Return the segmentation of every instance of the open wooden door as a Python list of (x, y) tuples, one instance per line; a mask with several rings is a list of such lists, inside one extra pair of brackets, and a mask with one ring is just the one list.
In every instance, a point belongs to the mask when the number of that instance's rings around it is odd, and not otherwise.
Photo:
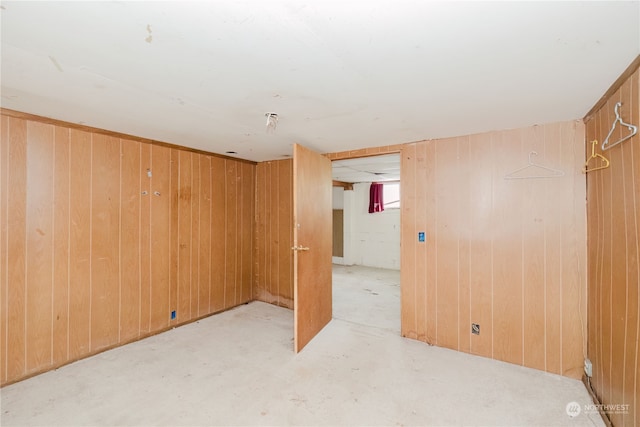
[(332, 319), (332, 169), (330, 160), (298, 144), (294, 144), (293, 169), (293, 195), (294, 245), (292, 249), (294, 253), (294, 319), (295, 351), (298, 352)]

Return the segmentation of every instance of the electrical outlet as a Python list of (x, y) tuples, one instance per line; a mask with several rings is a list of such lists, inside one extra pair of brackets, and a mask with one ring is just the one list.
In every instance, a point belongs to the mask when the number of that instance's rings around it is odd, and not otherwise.
[(589, 358), (585, 358), (584, 363), (584, 371), (587, 376), (588, 377), (592, 377), (592, 363)]
[(472, 322), (471, 329), (472, 334), (479, 335), (480, 335), (480, 325)]

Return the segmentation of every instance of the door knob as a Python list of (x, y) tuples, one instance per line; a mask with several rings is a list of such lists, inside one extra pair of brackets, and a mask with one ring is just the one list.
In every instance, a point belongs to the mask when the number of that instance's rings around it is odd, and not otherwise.
[(299, 246), (294, 246), (293, 245), (292, 250), (301, 251), (309, 251), (309, 247)]

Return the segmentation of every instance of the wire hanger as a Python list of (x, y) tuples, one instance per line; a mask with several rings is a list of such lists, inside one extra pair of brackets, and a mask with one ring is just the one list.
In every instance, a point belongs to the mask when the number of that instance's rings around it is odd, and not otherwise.
[[(558, 177), (564, 175), (564, 171), (541, 165), (536, 163), (532, 160), (532, 156), (537, 156), (537, 151), (531, 151), (528, 156), (528, 164), (525, 166), (515, 170), (505, 176), (504, 179), (524, 179), (547, 178)], [(537, 174), (527, 174), (523, 175), (519, 173), (525, 170), (537, 171)]]
[[(596, 170), (608, 168), (610, 163), (609, 160), (600, 154), (595, 152), (595, 148), (599, 141), (595, 140), (591, 142), (592, 145), (591, 156), (585, 163), (582, 172), (585, 173), (591, 172)], [(589, 169), (589, 162), (593, 159), (601, 159), (605, 164), (601, 166), (595, 167)]]
[[(638, 129), (637, 126), (625, 123), (622, 119), (619, 113), (619, 109), (622, 105), (621, 102), (616, 102), (614, 109), (616, 117), (609, 132), (607, 136), (603, 142), (601, 148), (603, 151), (611, 148), (627, 140), (636, 135)], [(619, 122), (621, 126), (626, 126), (631, 133), (614, 143), (609, 143), (609, 139), (612, 135), (616, 126)]]

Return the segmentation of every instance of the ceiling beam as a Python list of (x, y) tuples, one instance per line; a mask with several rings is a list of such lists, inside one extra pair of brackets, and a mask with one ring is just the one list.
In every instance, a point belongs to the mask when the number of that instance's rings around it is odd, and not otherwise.
[(378, 147), (373, 147), (347, 151), (330, 153), (326, 153), (323, 155), (331, 160), (337, 160), (350, 159), (374, 156), (399, 153), (401, 152), (401, 149), (404, 144), (397, 144), (393, 145), (390, 145)]
[(353, 190), (353, 183), (350, 183), (341, 181), (333, 180), (333, 187), (341, 187), (345, 190)]

